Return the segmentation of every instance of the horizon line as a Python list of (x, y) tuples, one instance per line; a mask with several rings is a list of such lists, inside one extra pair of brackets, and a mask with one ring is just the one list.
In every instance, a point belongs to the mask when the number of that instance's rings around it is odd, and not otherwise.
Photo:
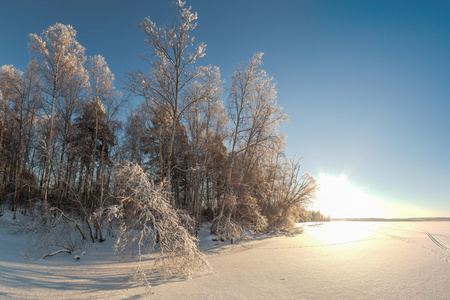
[(412, 217), (392, 218), (370, 217), (354, 218), (355, 217), (348, 218), (342, 217), (344, 218), (330, 218), (330, 221), (450, 221), (450, 217)]

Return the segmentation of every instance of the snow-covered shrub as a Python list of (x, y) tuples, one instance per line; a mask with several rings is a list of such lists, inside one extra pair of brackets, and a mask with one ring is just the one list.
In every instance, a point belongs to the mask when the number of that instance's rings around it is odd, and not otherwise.
[(236, 239), (240, 239), (246, 236), (246, 230), (252, 230), (258, 232), (264, 231), (267, 227), (267, 218), (261, 214), (261, 211), (259, 206), (254, 198), (250, 196), (245, 196), (238, 201), (235, 196), (229, 196), (224, 200), (225, 210), (224, 208), (225, 214), (219, 214), (213, 221), (211, 227), (211, 233), (218, 235), (221, 240), (229, 240), (233, 243)]
[(211, 233), (219, 236), (218, 240), (224, 241), (229, 239), (233, 243), (236, 239), (240, 239), (246, 236), (245, 228), (244, 228), (239, 224), (234, 221), (230, 216), (218, 215), (213, 221), (211, 225)]
[(247, 195), (243, 199), (243, 200), (237, 203), (236, 208), (236, 217), (240, 224), (246, 228), (253, 230), (257, 232), (261, 232), (265, 230), (268, 224), (267, 222), (267, 218), (261, 214), (261, 210), (255, 198)]
[(286, 208), (284, 203), (278, 203), (272, 207), (270, 213), (269, 217), (272, 222), (272, 226), (269, 230), (276, 232), (276, 231), (291, 232), (296, 229), (295, 224), (299, 222), (300, 218), (300, 214), (302, 210), (303, 206), (296, 204), (292, 205)]
[(87, 244), (86, 235), (87, 230), (82, 222), (74, 218), (68, 216), (63, 212), (56, 208), (41, 209), (43, 210), (38, 213), (35, 212), (36, 217), (26, 225), (29, 230), (30, 245), (33, 247), (33, 251), (40, 250), (45, 250), (47, 257), (50, 253), (54, 253), (60, 251), (71, 253), (82, 249)]
[(277, 192), (278, 196), (276, 200), (270, 205), (267, 213), (269, 221), (269, 231), (274, 231), (279, 230), (288, 231), (293, 228), (300, 219), (305, 207), (311, 203), (315, 199), (317, 191), (319, 187), (317, 182), (311, 174), (306, 173), (299, 177), (298, 172), (300, 168), (299, 162), (292, 162), (292, 167), (287, 171), (284, 179)]
[(158, 272), (165, 278), (174, 275), (178, 275), (189, 278), (193, 272), (209, 266), (203, 255), (197, 248), (197, 240), (185, 226), (191, 226), (195, 222), (186, 214), (173, 208), (168, 201), (170, 195), (162, 184), (154, 184), (138, 164), (127, 163), (117, 167), (115, 181), (115, 195), (119, 203), (110, 207), (108, 211), (109, 219), (114, 222), (118, 230), (117, 234), (118, 238), (115, 244), (115, 250), (122, 254), (136, 255), (140, 263), (136, 270), (137, 278), (148, 284), (146, 272), (141, 262), (142, 255), (151, 252), (156, 249), (159, 253), (150, 272)]

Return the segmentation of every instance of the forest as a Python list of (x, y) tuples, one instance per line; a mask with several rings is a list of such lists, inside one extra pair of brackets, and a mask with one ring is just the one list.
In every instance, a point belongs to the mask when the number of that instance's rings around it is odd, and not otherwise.
[[(280, 133), (280, 127), (288, 123), (288, 118), (277, 103), (276, 82), (262, 68), (262, 53), (256, 53), (244, 64), (238, 64), (226, 90), (218, 67), (200, 64), (206, 52), (206, 44), (196, 42), (193, 35), (198, 15), (180, 1), (175, 6), (173, 21), (162, 25), (155, 24), (150, 18), (145, 18), (138, 26), (144, 35), (150, 55), (143, 58), (148, 67), (144, 70), (131, 70), (123, 75), (123, 87), (120, 92), (115, 86), (115, 78), (102, 54), (87, 58), (84, 47), (77, 41), (77, 31), (70, 25), (56, 23), (40, 34), (29, 34), (30, 61), (26, 70), (22, 71), (9, 64), (0, 68), (0, 188), (2, 208), (30, 216), (35, 222), (28, 225), (35, 234), (38, 246), (56, 246), (63, 251), (72, 252), (83, 243), (98, 243), (110, 237), (118, 237), (117, 251), (151, 251), (157, 248), (162, 254), (158, 263), (166, 270), (171, 266), (183, 267), (186, 274), (205, 263), (196, 247), (196, 235), (203, 222), (210, 222), (211, 234), (216, 234), (220, 240), (234, 242), (251, 232), (275, 232), (289, 229), (308, 215), (308, 206), (314, 199), (319, 186), (312, 175), (301, 173), (301, 159), (287, 157), (285, 136)], [(141, 102), (126, 111), (128, 99), (137, 99)]]

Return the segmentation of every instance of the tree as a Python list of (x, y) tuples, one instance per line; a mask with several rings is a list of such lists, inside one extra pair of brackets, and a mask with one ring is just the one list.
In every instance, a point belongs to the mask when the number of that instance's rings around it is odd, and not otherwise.
[[(120, 93), (116, 92), (114, 84), (114, 75), (111, 71), (104, 57), (100, 55), (97, 55), (89, 58), (87, 67), (90, 85), (89, 97), (98, 103), (93, 107), (95, 123), (94, 132), (94, 144), (92, 150), (91, 158), (93, 166), (90, 170), (90, 184), (87, 197), (91, 196), (97, 199), (93, 199), (96, 203), (97, 212), (95, 216), (95, 224), (97, 232), (100, 234), (100, 241), (104, 240), (103, 234), (101, 229), (103, 208), (106, 198), (104, 189), (105, 185), (108, 186), (105, 182), (110, 180), (105, 179), (105, 165), (113, 166), (110, 160), (110, 153), (113, 147), (116, 143), (116, 129), (121, 127), (120, 122), (116, 119), (118, 115), (120, 107), (126, 102), (126, 99), (122, 99)], [(97, 166), (95, 169), (96, 157), (99, 157)], [(94, 179), (94, 171), (96, 168), (96, 174)]]
[[(236, 236), (241, 229), (232, 234), (222, 228), (228, 228), (234, 230), (240, 226), (237, 222), (239, 212), (236, 208), (240, 204), (254, 212), (254, 216), (250, 218), (258, 230), (263, 229), (265, 223), (262, 219), (260, 208), (255, 204), (254, 196), (249, 188), (249, 182), (243, 182), (246, 175), (254, 171), (260, 161), (268, 153), (274, 153), (273, 149), (278, 149), (283, 146), (283, 140), (278, 131), (279, 125), (287, 121), (286, 116), (281, 113), (281, 109), (276, 102), (276, 92), (274, 80), (267, 75), (265, 71), (260, 68), (262, 53), (256, 53), (247, 66), (242, 65), (234, 71), (228, 104), (228, 109), (231, 122), (231, 134), (228, 175), (226, 183), (225, 195), (218, 215), (212, 223), (211, 232), (227, 236)], [(233, 213), (235, 217), (233, 222)], [(248, 215), (245, 219), (249, 219)]]
[(80, 187), (79, 192), (83, 194), (86, 201), (90, 201), (92, 195), (93, 179), (91, 180), (96, 169), (100, 181), (99, 167), (98, 162), (105, 159), (108, 155), (109, 149), (114, 143), (114, 137), (113, 133), (108, 125), (106, 111), (102, 103), (97, 99), (93, 99), (84, 105), (81, 115), (75, 121), (73, 125), (76, 127), (75, 135), (73, 138), (74, 150), (76, 154), (80, 159), (81, 167), (79, 171), (79, 183)]
[(143, 166), (145, 153), (144, 149), (145, 145), (143, 141), (144, 134), (145, 130), (145, 118), (142, 112), (137, 110), (129, 113), (127, 119), (124, 130), (125, 130), (123, 145), (123, 154), (131, 163), (135, 163)]
[(138, 26), (147, 36), (146, 42), (154, 54), (153, 59), (146, 59), (152, 69), (148, 75), (138, 71), (127, 73), (127, 84), (126, 89), (135, 95), (143, 97), (156, 118), (162, 121), (168, 116), (170, 139), (167, 151), (160, 159), (167, 162), (163, 177), (169, 184), (173, 165), (172, 158), (177, 128), (183, 115), (200, 99), (196, 98), (183, 101), (181, 92), (200, 74), (201, 70), (192, 66), (205, 54), (205, 43), (194, 47), (194, 39), (191, 34), (198, 24), (194, 22), (197, 18), (197, 14), (191, 12), (191, 7), (185, 8), (185, 2), (179, 1), (175, 4), (177, 10), (173, 22), (169, 25), (158, 26), (148, 17)]
[[(94, 146), (92, 149), (92, 160), (94, 163), (97, 149), (97, 143), (99, 132), (99, 119), (104, 116), (106, 122), (108, 122), (108, 116), (106, 115), (106, 111), (102, 103), (109, 103), (113, 101), (116, 95), (113, 84), (114, 76), (111, 72), (103, 56), (97, 55), (98, 56), (91, 57), (88, 62), (88, 70), (89, 80), (91, 84), (89, 93), (90, 99), (93, 99), (98, 102), (94, 107), (94, 117), (95, 121), (94, 134)], [(98, 174), (97, 179), (101, 178), (103, 171), (104, 158), (107, 145), (107, 143), (103, 143), (101, 148), (100, 159), (100, 164), (98, 167)], [(91, 168), (91, 174), (89, 174), (91, 181), (89, 193), (91, 192), (94, 184), (94, 168)]]
[(51, 100), (49, 116), (50, 116), (50, 130), (49, 135), (45, 143), (46, 151), (45, 178), (44, 203), (47, 206), (50, 178), (50, 166), (52, 157), (55, 111), (57, 100), (61, 97), (63, 83), (69, 79), (75, 73), (77, 68), (82, 68), (82, 65), (86, 59), (84, 54), (85, 48), (80, 45), (76, 39), (76, 32), (71, 25), (65, 25), (58, 23), (51, 26), (39, 36), (35, 34), (29, 34), (30, 40), (29, 46), (32, 54), (36, 59), (38, 71), (43, 81), (43, 91), (50, 96)]
[[(7, 119), (9, 124), (8, 128), (2, 126), (1, 142), (0, 143), (2, 151), (2, 159), (5, 163), (5, 167), (9, 164), (10, 174), (9, 179), (6, 179), (6, 169), (4, 169), (4, 181), (10, 183), (14, 189), (14, 193), (13, 197), (14, 201), (14, 218), (16, 217), (16, 213), (19, 201), (19, 192), (23, 187), (28, 186), (28, 193), (30, 193), (31, 186), (36, 182), (31, 182), (33, 178), (28, 167), (31, 144), (31, 138), (37, 111), (40, 107), (41, 96), (40, 89), (40, 82), (37, 76), (35, 63), (31, 62), (25, 74), (18, 70), (12, 66), (3, 66), (0, 70), (0, 90), (5, 97), (3, 104), (3, 113), (2, 124), (6, 125)], [(5, 131), (8, 135), (8, 144), (4, 143), (3, 138)]]
[[(61, 81), (61, 101), (56, 102), (56, 119), (60, 121), (59, 128), (56, 126), (60, 133), (61, 137), (60, 144), (60, 159), (57, 167), (58, 171), (57, 188), (59, 207), (63, 207), (64, 203), (61, 202), (67, 197), (67, 185), (69, 173), (68, 148), (70, 147), (69, 142), (71, 131), (71, 125), (76, 111), (80, 111), (85, 93), (85, 92), (89, 85), (87, 72), (83, 65), (80, 64), (79, 66), (67, 71), (67, 77)], [(66, 157), (66, 161), (64, 161), (64, 157)]]
[(315, 198), (319, 187), (317, 182), (311, 174), (307, 173), (300, 175), (300, 169), (301, 167), (300, 160), (291, 159), (285, 161), (281, 166), (280, 173), (276, 184), (273, 188), (272, 194), (274, 198), (270, 206), (269, 211), (271, 216), (269, 230), (272, 231), (278, 229), (288, 229), (293, 227), (299, 220), (304, 208), (311, 204)]
[(206, 203), (207, 209), (212, 210), (210, 191), (210, 183), (216, 182), (220, 173), (218, 165), (224, 159), (220, 159), (220, 153), (226, 158), (226, 149), (223, 144), (227, 134), (227, 128), (228, 118), (224, 109), (223, 104), (220, 98), (222, 94), (220, 71), (218, 67), (209, 66), (202, 68), (202, 73), (198, 76), (193, 84), (186, 90), (184, 99), (202, 99), (194, 104), (184, 118), (189, 139), (189, 147), (188, 164), (187, 168), (189, 177), (188, 194), (196, 222), (196, 229), (200, 229), (203, 204)]
[(193, 271), (209, 267), (203, 255), (197, 248), (197, 239), (190, 233), (193, 221), (188, 215), (172, 207), (169, 202), (170, 195), (162, 183), (157, 185), (150, 181), (141, 167), (136, 164), (125, 163), (117, 168), (115, 180), (115, 195), (119, 203), (112, 206), (108, 209), (110, 219), (118, 223), (118, 237), (115, 247), (116, 251), (126, 254), (132, 254), (137, 249), (139, 264), (136, 270), (136, 277), (148, 285), (147, 272), (143, 268), (141, 261), (142, 255), (155, 249), (155, 245), (159, 242), (158, 255), (150, 272), (159, 270), (164, 278), (176, 273), (189, 278)]

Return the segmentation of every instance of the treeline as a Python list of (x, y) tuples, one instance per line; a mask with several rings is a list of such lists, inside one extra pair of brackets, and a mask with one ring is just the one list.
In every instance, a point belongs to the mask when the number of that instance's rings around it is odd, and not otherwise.
[[(152, 55), (146, 58), (148, 69), (130, 71), (124, 75), (126, 98), (115, 89), (114, 76), (102, 55), (86, 57), (84, 48), (77, 40), (74, 27), (57, 23), (40, 34), (29, 34), (30, 63), (24, 73), (9, 64), (0, 69), (0, 189), (2, 205), (12, 209), (15, 213), (34, 214), (44, 211), (57, 212), (72, 220), (80, 220), (88, 229), (92, 242), (105, 239), (101, 231), (107, 221), (106, 210), (121, 203), (123, 210), (131, 209), (132, 205), (123, 204), (124, 195), (136, 193), (120, 184), (119, 193), (116, 175), (126, 166), (139, 166), (154, 185), (163, 186), (164, 201), (173, 208), (186, 213), (193, 222), (193, 231), (197, 231), (203, 221), (212, 221), (211, 232), (233, 241), (249, 230), (268, 231), (286, 228), (297, 222), (304, 207), (313, 200), (317, 187), (316, 180), (309, 174), (300, 175), (300, 161), (285, 157), (285, 140), (278, 129), (288, 121), (276, 101), (276, 92), (274, 80), (261, 67), (262, 52), (255, 54), (248, 63), (236, 67), (228, 92), (223, 94), (223, 84), (218, 67), (198, 65), (205, 52), (206, 44), (195, 45), (192, 33), (196, 26), (197, 15), (178, 1), (174, 22), (159, 27), (147, 17), (139, 26)], [(128, 97), (143, 100), (139, 106), (126, 113), (123, 105)], [(152, 229), (158, 239), (163, 229), (155, 225), (165, 214), (155, 215)], [(119, 116), (126, 115), (126, 122), (121, 122)], [(151, 203), (151, 195), (142, 200)], [(137, 184), (136, 189), (145, 187)]]
[(300, 216), (299, 222), (330, 222), (331, 220), (330, 215), (326, 216), (319, 211), (321, 210), (316, 211), (312, 210), (304, 210), (304, 211)]

